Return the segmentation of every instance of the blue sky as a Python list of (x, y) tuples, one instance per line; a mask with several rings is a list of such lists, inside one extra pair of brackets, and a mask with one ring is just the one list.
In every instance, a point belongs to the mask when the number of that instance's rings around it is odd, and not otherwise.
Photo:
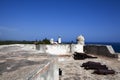
[(0, 0), (0, 40), (33, 40), (47, 38), (53, 38), (57, 41), (58, 36), (61, 36), (63, 41), (70, 41), (75, 40), (78, 35), (82, 34), (85, 38), (86, 41), (94, 42), (120, 42), (120, 0)]

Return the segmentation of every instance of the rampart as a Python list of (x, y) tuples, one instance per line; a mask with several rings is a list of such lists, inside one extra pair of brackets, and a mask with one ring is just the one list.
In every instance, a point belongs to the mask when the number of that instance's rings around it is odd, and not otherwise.
[(101, 55), (114, 58), (118, 58), (118, 54), (116, 54), (112, 47), (113, 46), (107, 45), (85, 45), (84, 48), (84, 52), (88, 54), (94, 54)]
[(69, 55), (71, 53), (78, 52), (83, 53), (83, 45), (77, 44), (53, 44), (55, 45), (47, 44), (39, 44), (41, 45), (36, 45), (36, 49), (39, 50), (40, 53), (46, 53), (54, 55)]

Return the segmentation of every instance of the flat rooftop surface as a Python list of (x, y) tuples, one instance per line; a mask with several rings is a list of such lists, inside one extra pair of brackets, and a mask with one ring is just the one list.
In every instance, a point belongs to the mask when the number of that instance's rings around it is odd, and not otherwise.
[(0, 80), (26, 80), (30, 77), (45, 65), (50, 61), (50, 58), (46, 55), (48, 54), (39, 54), (39, 52), (35, 50), (30, 47), (28, 46), (30, 45), (24, 46), (26, 45), (3, 45), (5, 46), (0, 46)]
[[(89, 59), (91, 58), (87, 59), (89, 58), (82, 60), (74, 60), (73, 57), (65, 57), (61, 58), (61, 61), (59, 63), (59, 69), (60, 67), (62, 71), (62, 75), (58, 78), (60, 78), (60, 80), (120, 80), (120, 63), (117, 59), (113, 58), (111, 58), (95, 55), (91, 55), (94, 56), (98, 57), (99, 58)], [(116, 72), (115, 74), (101, 75), (96, 74), (92, 74), (94, 70), (87, 70), (83, 68), (85, 67), (81, 67), (83, 63), (89, 62), (87, 61), (99, 62), (103, 65), (105, 65), (110, 69), (112, 69), (116, 71)]]
[[(34, 45), (23, 45), (15, 44), (13, 45), (6, 45), (0, 46), (0, 80), (27, 80), (35, 73), (45, 65), (50, 62), (53, 57), (56, 57), (58, 60), (58, 67), (62, 70), (62, 74), (59, 78), (59, 80), (120, 80), (120, 63), (117, 59), (113, 58), (109, 58), (101, 56), (95, 55), (93, 55), (99, 58), (90, 59), (78, 60), (74, 60), (72, 56), (68, 55), (70, 56), (49, 56), (48, 54), (42, 53), (40, 54), (38, 50), (37, 52), (34, 48)], [(82, 67), (81, 67), (83, 63), (88, 62), (86, 61), (90, 61), (99, 62), (104, 65), (104, 64), (110, 69), (112, 69), (116, 71), (116, 73), (111, 75), (102, 75), (92, 74), (93, 70), (86, 70)]]

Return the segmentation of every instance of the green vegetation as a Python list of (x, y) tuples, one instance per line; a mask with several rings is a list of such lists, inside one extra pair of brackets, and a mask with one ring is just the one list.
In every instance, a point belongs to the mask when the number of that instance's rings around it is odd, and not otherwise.
[(10, 40), (4, 41), (0, 41), (0, 45), (4, 45), (15, 44), (37, 44), (35, 45), (40, 44), (50, 44), (50, 41), (46, 38), (44, 39), (41, 41), (42, 40), (36, 41), (38, 40), (34, 41), (24, 41), (26, 40), (20, 41), (16, 41)]
[(50, 44), (50, 41), (46, 38), (41, 41), (41, 40), (35, 42), (36, 46), (38, 44)]

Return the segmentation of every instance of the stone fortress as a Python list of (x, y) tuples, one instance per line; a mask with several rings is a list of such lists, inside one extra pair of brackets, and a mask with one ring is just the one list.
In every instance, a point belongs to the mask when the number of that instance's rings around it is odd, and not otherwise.
[(60, 40), (62, 40), (59, 36), (57, 43), (56, 41), (55, 43), (53, 38), (49, 40), (51, 41), (49, 42), (52, 44), (43, 44), (37, 45), (37, 51), (38, 49), (40, 53), (46, 53), (54, 55), (68, 55), (72, 53), (77, 52), (84, 53), (83, 49), (84, 45), (84, 40), (85, 40), (83, 36), (81, 35), (79, 36), (78, 36), (77, 40), (77, 44), (64, 44), (60, 43), (63, 42)]
[[(19, 44), (5, 45), (1, 45), (0, 48), (0, 80), (119, 80), (120, 78), (120, 73), (119, 75), (120, 70), (119, 54), (116, 54), (113, 49), (112, 46), (108, 45), (86, 45), (84, 36), (81, 35), (76, 38), (77, 42), (77, 44), (63, 44), (62, 41), (61, 37), (59, 37), (57, 42), (54, 41), (54, 39), (51, 39), (50, 42), (52, 44), (40, 44), (36, 45), (32, 44)], [(105, 65), (111, 70), (115, 70), (115, 74), (113, 75), (102, 75), (92, 74), (93, 71), (91, 70), (86, 70), (82, 67), (81, 67), (83, 63), (87, 62), (89, 61), (95, 62), (99, 62), (103, 65)], [(94, 56), (98, 58), (96, 58), (90, 59), (92, 58), (81, 60), (76, 60), (74, 59), (74, 55), (76, 52), (82, 55)], [(58, 72), (61, 71), (61, 73)]]
[(50, 43), (52, 44), (42, 44), (36, 45), (36, 49), (39, 50), (40, 53), (47, 53), (53, 55), (70, 55), (74, 53), (74, 52), (83, 53), (93, 54), (102, 55), (109, 57), (118, 57), (118, 56), (115, 52), (111, 45), (85, 45), (85, 39), (83, 35), (81, 35), (76, 38), (77, 42), (77, 44), (62, 44), (62, 40), (60, 36), (59, 37), (57, 43), (56, 41), (55, 43), (53, 38), (50, 39)]
[[(45, 53), (55, 56), (54, 55), (58, 58), (58, 63), (54, 63), (59, 65), (56, 67), (54, 67), (50, 68), (49, 66), (48, 70), (52, 70), (48, 72), (52, 73), (50, 72), (55, 72), (54, 70), (59, 68), (59, 71), (61, 71), (61, 73), (56, 72), (54, 75), (54, 76), (51, 80), (89, 80), (89, 78), (85, 79), (81, 79), (79, 78), (87, 75), (83, 75), (88, 73), (84, 73), (84, 70), (80, 69), (80, 71), (78, 67), (80, 67), (79, 64), (81, 62), (81, 66), (84, 61), (87, 61), (87, 59), (82, 61), (74, 61), (76, 60), (71, 59), (76, 52), (82, 54), (82, 53), (84, 54), (93, 55), (97, 55), (109, 57), (113, 59), (114, 57), (114, 59), (119, 57), (119, 55), (115, 53), (111, 45), (85, 45), (85, 40), (84, 36), (80, 35), (81, 36), (78, 36), (76, 40), (77, 40), (77, 44), (62, 44), (62, 40), (59, 36), (57, 43), (56, 41), (55, 43), (53, 37), (50, 41), (51, 44), (40, 44), (36, 46), (36, 48), (39, 52), (44, 54)], [(80, 76), (75, 76), (75, 78), (73, 75), (80, 73), (81, 73), (82, 76), (78, 77)], [(105, 61), (107, 63), (103, 57), (103, 61), (101, 58), (100, 61), (101, 62), (103, 62), (102, 65), (104, 62)], [(96, 60), (94, 62), (99, 61), (99, 59), (93, 59), (92, 61)], [(48, 74), (44, 76), (46, 77), (47, 77), (50, 75)], [(43, 80), (50, 80), (44, 78)], [(74, 69), (72, 70), (70, 72), (70, 69)], [(69, 74), (71, 73), (74, 74), (72, 75)], [(58, 76), (58, 77), (56, 78), (55, 76)], [(74, 77), (71, 78), (70, 77), (72, 76)], [(103, 76), (103, 79), (101, 79), (102, 80), (104, 79), (105, 80)], [(92, 74), (88, 74), (91, 75), (92, 77)], [(43, 76), (39, 77), (42, 78)], [(52, 63), (48, 64), (51, 65), (51, 64)], [(68, 66), (70, 67), (65, 67)], [(63, 75), (61, 76), (58, 75)], [(113, 60), (112, 62), (114, 62)], [(94, 78), (96, 78), (95, 76)], [(90, 80), (92, 80), (91, 78)], [(59, 79), (58, 78), (59, 77)]]

